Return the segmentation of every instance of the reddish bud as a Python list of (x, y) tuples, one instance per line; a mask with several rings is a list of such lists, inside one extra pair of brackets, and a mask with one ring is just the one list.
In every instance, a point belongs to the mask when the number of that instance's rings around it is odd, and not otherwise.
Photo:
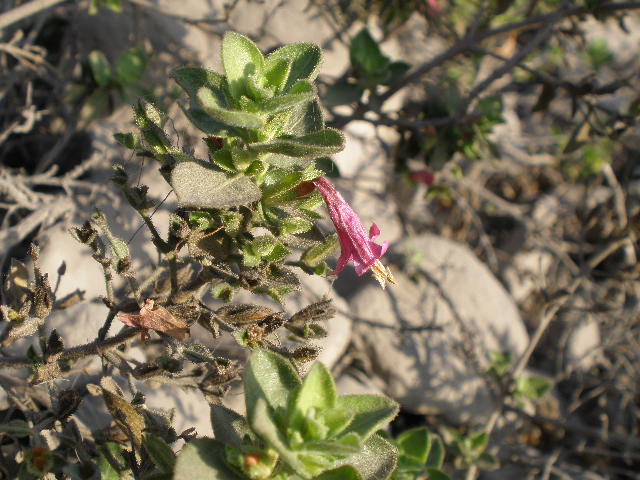
[(410, 178), (415, 182), (424, 184), (430, 187), (434, 183), (435, 179), (434, 173), (428, 170), (419, 170), (421, 171), (410, 172)]
[(312, 192), (315, 188), (314, 183), (312, 182), (304, 181), (306, 182), (302, 182), (293, 189), (297, 192), (297, 197), (300, 197), (308, 194)]
[(256, 465), (261, 462), (260, 461), (260, 456), (257, 454), (246, 454), (244, 459), (245, 461), (245, 465), (248, 469), (249, 468)]
[(210, 136), (206, 139), (218, 150), (219, 150), (223, 148), (223, 139), (219, 137), (211, 136)]

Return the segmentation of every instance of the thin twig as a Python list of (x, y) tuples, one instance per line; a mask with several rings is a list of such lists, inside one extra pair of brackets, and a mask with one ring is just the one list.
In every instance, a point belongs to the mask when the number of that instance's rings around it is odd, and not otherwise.
[(0, 30), (31, 16), (39, 13), (58, 4), (68, 1), (66, 0), (33, 0), (29, 2), (6, 12), (0, 15)]

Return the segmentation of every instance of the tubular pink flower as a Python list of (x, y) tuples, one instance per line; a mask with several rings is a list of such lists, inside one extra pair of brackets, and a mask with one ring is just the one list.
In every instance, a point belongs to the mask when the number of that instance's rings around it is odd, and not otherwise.
[(344, 269), (348, 262), (353, 261), (356, 273), (360, 276), (370, 269), (377, 280), (385, 287), (385, 282), (396, 283), (389, 269), (379, 261), (389, 247), (386, 241), (381, 245), (374, 243), (380, 232), (376, 224), (372, 224), (368, 236), (359, 217), (326, 177), (319, 177), (312, 182), (324, 199), (330, 217), (336, 229), (341, 247), (341, 253), (335, 269), (331, 274), (338, 274)]

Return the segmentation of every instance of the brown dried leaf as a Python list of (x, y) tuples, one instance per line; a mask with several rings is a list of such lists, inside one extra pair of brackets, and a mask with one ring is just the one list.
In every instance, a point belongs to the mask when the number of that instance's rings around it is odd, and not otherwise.
[(189, 333), (189, 326), (185, 321), (175, 317), (165, 308), (159, 305), (155, 305), (153, 300), (146, 300), (145, 304), (140, 310), (140, 314), (119, 314), (118, 318), (127, 325), (134, 327), (139, 327), (152, 330), (163, 333), (179, 340), (184, 340)]
[(143, 415), (132, 405), (124, 398), (116, 393), (121, 391), (110, 377), (104, 377), (101, 381), (101, 387), (93, 385), (91, 390), (87, 385), (89, 392), (95, 394), (99, 391), (102, 395), (106, 405), (113, 419), (118, 426), (129, 438), (135, 446), (139, 449), (142, 444), (143, 431), (145, 427), (145, 423)]

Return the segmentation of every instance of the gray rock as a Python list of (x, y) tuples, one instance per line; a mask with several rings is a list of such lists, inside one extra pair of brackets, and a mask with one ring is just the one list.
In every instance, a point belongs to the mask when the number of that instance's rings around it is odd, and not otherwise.
[[(486, 267), (465, 246), (431, 235), (420, 235), (392, 247), (392, 251), (404, 252), (415, 272), (416, 283), (403, 273), (394, 273), (399, 283), (383, 291), (375, 284), (368, 284), (354, 296), (351, 303), (355, 318), (353, 339), (357, 346), (369, 357), (373, 371), (385, 382), (385, 392), (400, 402), (406, 410), (419, 414), (440, 413), (455, 423), (467, 422), (482, 423), (493, 407), (490, 394), (479, 373), (486, 365), (489, 351), (507, 351), (519, 356), (528, 345), (528, 336), (513, 300)], [(461, 348), (471, 352), (471, 357), (461, 354)]]

